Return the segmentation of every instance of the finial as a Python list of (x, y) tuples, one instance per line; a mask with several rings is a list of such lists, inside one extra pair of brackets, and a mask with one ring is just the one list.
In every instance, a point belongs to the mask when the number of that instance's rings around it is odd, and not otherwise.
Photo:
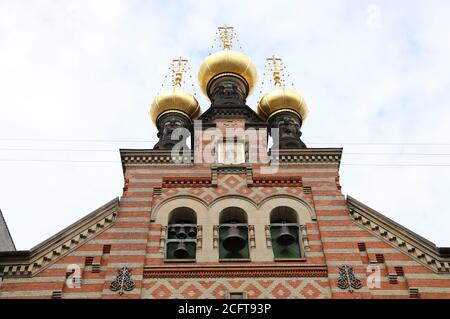
[(281, 87), (281, 80), (280, 73), (283, 69), (282, 64), (282, 59), (277, 57), (273, 54), (272, 57), (265, 59), (269, 62), (268, 69), (269, 71), (273, 73), (273, 79), (276, 87)]
[(174, 87), (181, 87), (182, 77), (183, 73), (185, 73), (187, 69), (188, 59), (183, 59), (181, 56), (177, 59), (172, 60), (171, 71), (172, 69), (173, 83)]
[(223, 43), (223, 48), (226, 49), (230, 49), (232, 45), (232, 41), (235, 35), (234, 32), (234, 28), (230, 26), (225, 25), (221, 27), (218, 27), (219, 37), (220, 39)]

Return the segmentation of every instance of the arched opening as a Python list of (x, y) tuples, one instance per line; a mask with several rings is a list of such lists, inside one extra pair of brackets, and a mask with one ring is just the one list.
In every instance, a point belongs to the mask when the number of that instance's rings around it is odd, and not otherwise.
[(196, 255), (197, 235), (197, 217), (195, 212), (191, 208), (185, 207), (180, 207), (173, 210), (169, 215), (169, 220), (167, 230), (166, 253), (166, 259), (171, 260), (176, 259), (191, 260), (195, 260)]
[(196, 224), (197, 222), (197, 217), (195, 211), (190, 208), (186, 207), (181, 207), (174, 209), (169, 215), (169, 224), (182, 223), (187, 223)]
[(238, 260), (249, 259), (248, 231), (247, 216), (246, 212), (242, 209), (238, 207), (228, 207), (221, 212), (219, 216), (219, 256), (220, 260)]
[(274, 254), (275, 260), (282, 260), (297, 259), (301, 257), (301, 252), (300, 245), (298, 215), (294, 209), (286, 206), (281, 206), (273, 209), (270, 215), (270, 221), (271, 225), (270, 230), (272, 242), (272, 249)]

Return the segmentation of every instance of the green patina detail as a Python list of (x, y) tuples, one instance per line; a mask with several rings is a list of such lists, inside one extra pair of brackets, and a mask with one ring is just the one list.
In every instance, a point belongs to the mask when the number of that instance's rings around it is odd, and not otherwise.
[(287, 226), (291, 234), (295, 236), (296, 240), (291, 244), (287, 246), (283, 246), (279, 244), (276, 240), (280, 234), (281, 230), (281, 226), (274, 226), (270, 228), (272, 243), (272, 247), (275, 259), (282, 259), (299, 258), (301, 257), (300, 248), (298, 237), (298, 228), (295, 226)]
[(225, 238), (228, 234), (228, 227), (220, 227), (219, 230), (219, 258), (222, 259), (248, 259), (249, 257), (248, 233), (248, 227), (246, 226), (238, 226), (239, 232), (239, 233), (243, 238), (247, 244), (246, 243), (245, 247), (238, 251), (234, 252), (229, 251), (224, 248), (223, 246), (223, 242)]

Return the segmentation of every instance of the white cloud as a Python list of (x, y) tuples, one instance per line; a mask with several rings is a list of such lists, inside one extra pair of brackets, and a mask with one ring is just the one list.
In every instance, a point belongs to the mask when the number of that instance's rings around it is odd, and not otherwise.
[[(109, 1), (49, 1), (0, 1), (0, 137), (130, 140), (156, 140), (156, 131), (148, 119), (148, 106), (161, 85), (171, 57), (182, 55), (190, 58), (194, 80), (201, 61), (209, 52), (216, 26), (226, 23), (235, 26), (244, 52), (252, 58), (262, 75), (266, 55), (277, 54), (283, 57), (297, 89), (304, 94), (312, 112), (303, 129), (304, 141), (312, 147), (312, 142), (447, 142), (450, 95), (449, 65), (450, 45), (448, 37), (450, 4), (446, 2), (376, 1), (291, 1), (167, 2)], [(122, 174), (119, 163), (46, 163), (0, 162), (0, 205), (19, 249), (28, 249), (122, 192)], [(444, 202), (449, 193), (450, 167), (363, 167), (341, 166), (341, 181), (344, 191), (440, 245), (450, 245), (446, 229), (450, 219)], [(0, 158), (119, 160), (118, 147), (152, 147), (152, 143), (116, 143), (0, 141), (0, 148), (72, 148), (117, 149), (117, 152), (22, 152), (0, 151)], [(449, 163), (450, 156), (367, 156), (344, 155), (344, 163)], [(360, 146), (344, 144), (344, 152), (411, 152), (450, 153), (449, 146)], [(371, 5), (379, 8), (379, 23), (375, 29), (367, 24)], [(194, 82), (196, 92), (204, 110), (208, 105)], [(258, 97), (257, 89), (247, 103), (254, 108)]]

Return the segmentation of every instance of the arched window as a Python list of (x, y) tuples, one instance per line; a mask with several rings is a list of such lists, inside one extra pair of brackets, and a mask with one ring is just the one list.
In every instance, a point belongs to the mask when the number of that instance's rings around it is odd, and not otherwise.
[(271, 225), (270, 230), (272, 242), (272, 247), (275, 260), (296, 259), (301, 258), (301, 253), (299, 236), (298, 215), (292, 208), (284, 206), (274, 208), (270, 215), (270, 221)]
[(176, 260), (180, 259), (185, 260), (195, 260), (196, 256), (197, 232), (197, 219), (196, 214), (192, 209), (185, 207), (181, 207), (172, 211), (169, 216), (169, 220), (167, 230), (166, 253), (166, 259), (172, 259)]
[(229, 207), (222, 211), (219, 217), (219, 256), (220, 260), (236, 260), (249, 259), (248, 231), (247, 214), (241, 208), (235, 207)]

